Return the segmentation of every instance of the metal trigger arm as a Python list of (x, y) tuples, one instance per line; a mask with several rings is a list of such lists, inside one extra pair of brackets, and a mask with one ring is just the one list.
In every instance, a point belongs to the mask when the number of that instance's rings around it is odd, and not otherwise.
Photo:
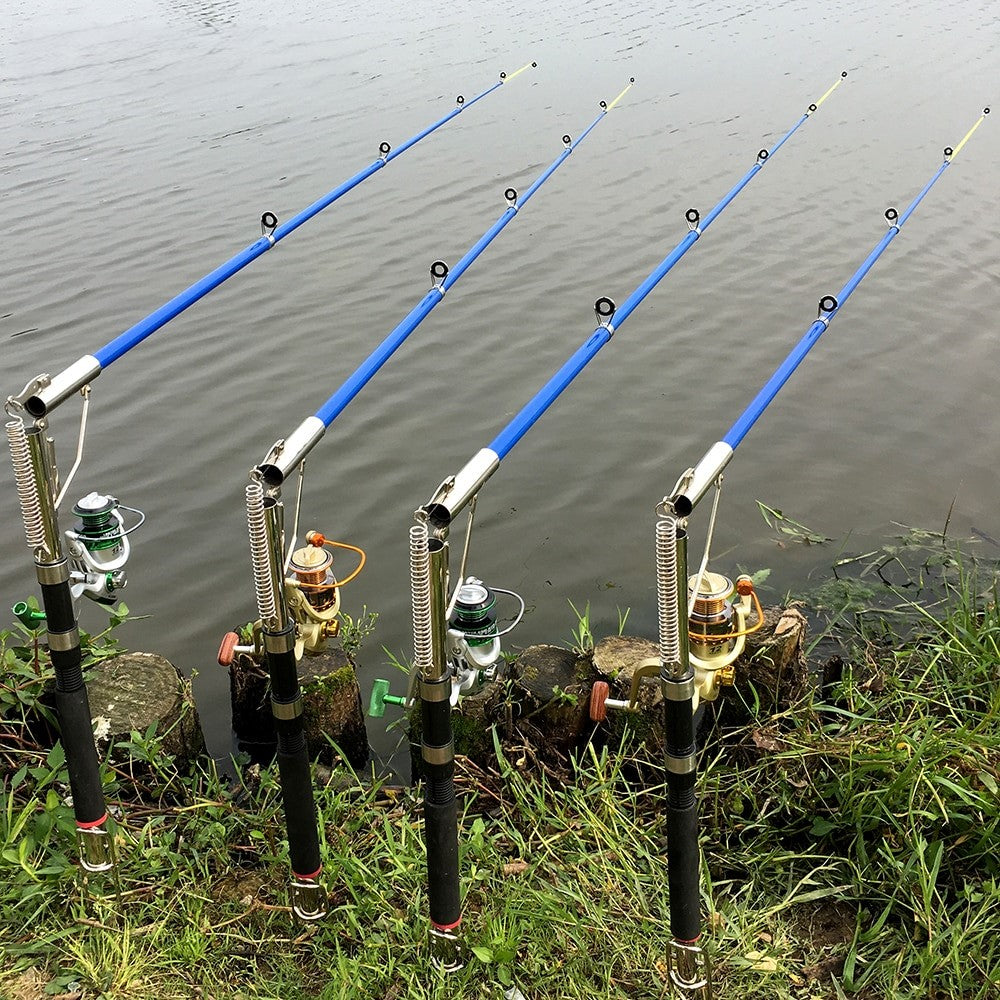
[(82, 462), (90, 401), (91, 386), (87, 384), (80, 388), (80, 393), (83, 399), (77, 448), (74, 463), (69, 472), (55, 501), (55, 507), (58, 508), (62, 502)]

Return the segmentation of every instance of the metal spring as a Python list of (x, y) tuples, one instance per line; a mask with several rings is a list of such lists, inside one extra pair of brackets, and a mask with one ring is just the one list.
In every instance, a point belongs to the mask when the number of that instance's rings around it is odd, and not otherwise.
[(21, 508), (27, 544), (34, 550), (45, 545), (45, 533), (40, 500), (37, 491), (29, 449), (23, 423), (19, 420), (13, 420), (6, 423), (6, 428), (13, 465), (18, 498)]
[(410, 569), (413, 623), (414, 653), (414, 669), (422, 675), (429, 673), (433, 662), (433, 654), (430, 589), (430, 557), (428, 549), (428, 531), (425, 524), (416, 524), (410, 528), (409, 535), (410, 549)]
[(665, 663), (679, 663), (681, 653), (679, 625), (677, 620), (678, 602), (677, 551), (677, 520), (667, 517), (656, 521), (656, 559), (658, 616), (661, 660)]
[(261, 620), (266, 624), (275, 621), (276, 615), (275, 597), (271, 583), (272, 576), (271, 572), (268, 541), (263, 502), (263, 488), (259, 482), (250, 482), (245, 489), (249, 539), (258, 612)]

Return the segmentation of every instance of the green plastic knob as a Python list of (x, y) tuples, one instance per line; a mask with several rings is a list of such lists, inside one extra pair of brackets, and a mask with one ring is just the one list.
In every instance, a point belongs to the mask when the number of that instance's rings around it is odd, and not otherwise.
[(388, 680), (382, 679), (376, 679), (373, 683), (368, 712), (369, 716), (375, 718), (380, 718), (384, 716), (386, 704), (405, 706), (406, 698), (389, 694), (390, 685)]
[(34, 630), (39, 627), (38, 623), (46, 621), (46, 613), (30, 607), (27, 602), (19, 602), (13, 606), (12, 611), (17, 620), (28, 629)]

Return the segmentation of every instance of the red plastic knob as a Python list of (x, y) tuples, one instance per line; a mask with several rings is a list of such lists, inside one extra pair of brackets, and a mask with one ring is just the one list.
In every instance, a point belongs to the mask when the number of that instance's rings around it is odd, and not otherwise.
[(607, 716), (607, 712), (606, 701), (610, 693), (609, 685), (603, 681), (596, 681), (592, 688), (589, 706), (589, 712), (591, 720), (595, 722), (600, 722), (605, 720)]
[(234, 632), (228, 632), (223, 638), (218, 651), (218, 663), (227, 667), (231, 665), (235, 657), (235, 648), (239, 642), (239, 636)]

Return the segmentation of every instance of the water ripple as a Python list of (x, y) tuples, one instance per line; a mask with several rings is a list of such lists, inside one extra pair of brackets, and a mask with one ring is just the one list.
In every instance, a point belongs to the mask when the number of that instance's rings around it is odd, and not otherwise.
[[(511, 455), (481, 498), (475, 572), (523, 591), (535, 608), (517, 640), (551, 640), (567, 632), (565, 598), (633, 608), (633, 622), (651, 624), (651, 505), (721, 433), (813, 320), (820, 295), (839, 289), (884, 231), (883, 209), (909, 202), (978, 113), (998, 77), (999, 25), (991, 6), (921, 1), (879, 9), (850, 0), (822, 10), (803, 3), (517, 3), (511, 7), (265, 4), (255, 0), (147, 0), (136, 9), (76, 2), (54, 19), (26, 2), (11, 3), (0, 35), (5, 143), (4, 367), (14, 388), (99, 346), (257, 237), (262, 210), (288, 217), (370, 162), (383, 138), (394, 145), (531, 58), (539, 63), (373, 177), (116, 364), (96, 382), (82, 486), (110, 489), (151, 515), (137, 545), (128, 603), (153, 615), (133, 644), (164, 651), (186, 669), (209, 666), (219, 632), (252, 614), (240, 492), (250, 465), (329, 396), (427, 291), (432, 260), (455, 262), (504, 209), (504, 187), (524, 189), (632, 74), (637, 86), (523, 209), (325, 437), (310, 460), (304, 516), (320, 529), (368, 547), (371, 565), (349, 597), (383, 613), (361, 672), (378, 672), (381, 644), (407, 655), (405, 536), (412, 509), (495, 434), (594, 328), (593, 301), (601, 294), (622, 301), (686, 232), (685, 209), (708, 210), (846, 67), (849, 78), (741, 194)], [(950, 504), (955, 481), (963, 484), (955, 515), (997, 537), (991, 429), (1000, 244), (993, 220), (1000, 134), (990, 120), (949, 169), (741, 448), (718, 542), (737, 561), (777, 559), (755, 518), (755, 495), (830, 533), (878, 534), (891, 519), (927, 524)], [(29, 557), (12, 516), (0, 537), (0, 585), (12, 604), (31, 587)], [(226, 680), (204, 669), (196, 689), (216, 747), (225, 742)], [(52, 421), (61, 458), (73, 448), (76, 414), (71, 403)], [(812, 569), (786, 553), (782, 590)], [(9, 471), (0, 473), (0, 493), (12, 497)]]

